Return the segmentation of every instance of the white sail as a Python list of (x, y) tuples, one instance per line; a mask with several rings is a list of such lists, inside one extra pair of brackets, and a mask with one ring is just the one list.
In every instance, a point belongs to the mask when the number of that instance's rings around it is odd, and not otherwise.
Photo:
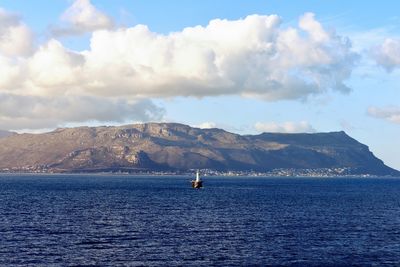
[(199, 182), (200, 180), (199, 170), (198, 172), (197, 170), (196, 175), (196, 182)]

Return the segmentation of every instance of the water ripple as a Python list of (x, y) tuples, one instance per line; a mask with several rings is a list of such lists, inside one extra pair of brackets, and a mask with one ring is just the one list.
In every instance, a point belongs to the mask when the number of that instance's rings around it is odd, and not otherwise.
[(0, 177), (0, 266), (7, 266), (100, 266), (241, 266), (258, 265), (329, 266), (346, 265), (365, 266), (400, 265), (400, 179), (303, 179), (207, 178), (205, 190), (191, 190), (188, 178), (175, 177), (81, 176), (13, 176)]

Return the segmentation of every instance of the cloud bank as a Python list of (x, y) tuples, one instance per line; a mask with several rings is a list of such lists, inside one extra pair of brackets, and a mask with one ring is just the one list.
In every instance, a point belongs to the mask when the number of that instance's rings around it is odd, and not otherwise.
[[(0, 125), (10, 125), (5, 129), (34, 128), (57, 126), (63, 122), (95, 120), (100, 121), (121, 121), (128, 118), (135, 120), (154, 120), (161, 117), (163, 112), (148, 99), (157, 98), (168, 98), (180, 96), (195, 97), (234, 95), (259, 98), (268, 101), (291, 99), (305, 99), (311, 95), (321, 94), (330, 90), (345, 92), (351, 90), (344, 84), (351, 74), (357, 55), (352, 52), (349, 40), (323, 28), (311, 12), (301, 16), (297, 27), (282, 27), (281, 19), (277, 16), (252, 15), (242, 19), (234, 20), (214, 19), (205, 26), (188, 27), (178, 32), (163, 34), (153, 32), (145, 25), (113, 29), (112, 19), (98, 10), (87, 0), (78, 0), (61, 16), (69, 25), (72, 34), (75, 30), (92, 32), (89, 49), (82, 51), (74, 51), (67, 48), (58, 40), (54, 38), (40, 45), (31, 53), (26, 52), (33, 48), (29, 29), (15, 16), (0, 9), (0, 36), (8, 36), (0, 39), (0, 72), (6, 74), (0, 76), (0, 93), (2, 105), (0, 109)], [(26, 106), (20, 112), (16, 107), (22, 103)], [(13, 110), (8, 103), (16, 103)]]
[(295, 99), (302, 99), (312, 94), (322, 93), (330, 89), (345, 92), (350, 89), (344, 83), (350, 75), (356, 56), (351, 51), (349, 41), (323, 29), (315, 19), (313, 14), (306, 14), (299, 20), (299, 29), (292, 28), (282, 29), (279, 17), (275, 15), (267, 16), (252, 15), (237, 21), (213, 20), (205, 27), (201, 26), (186, 28), (180, 32), (163, 35), (152, 32), (144, 25), (114, 30), (105, 30), (95, 31), (92, 36), (89, 51), (69, 51), (58, 41), (54, 39), (40, 46), (33, 56), (20, 64), (26, 71), (24, 90), (43, 95), (68, 91), (73, 91), (91, 95), (113, 96), (160, 97), (189, 96), (199, 97), (217, 95), (237, 95), (259, 97), (266, 100)]
[[(144, 25), (113, 31), (98, 31), (93, 34), (91, 41), (91, 49), (81, 54), (85, 57), (84, 72), (87, 91), (108, 94), (113, 87), (113, 94), (162, 97), (185, 96), (193, 96), (198, 97), (218, 95), (237, 95), (257, 97), (271, 101), (283, 99), (303, 99), (310, 95), (322, 93), (330, 89), (345, 92), (350, 91), (344, 82), (350, 75), (356, 56), (351, 51), (349, 41), (325, 30), (315, 19), (313, 14), (306, 14), (299, 20), (299, 28), (282, 28), (280, 19), (277, 15), (266, 16), (254, 15), (235, 21), (217, 19), (210, 21), (209, 25), (186, 28), (181, 31), (165, 35), (152, 32)], [(99, 73), (108, 73), (107, 77), (99, 79), (93, 84), (93, 77), (99, 77)]]
[(277, 123), (273, 122), (265, 123), (257, 122), (254, 126), (255, 130), (259, 132), (269, 132), (290, 133), (312, 133), (317, 131), (311, 126), (311, 124), (305, 121), (300, 121), (302, 122), (291, 122)]
[(97, 97), (82, 96), (54, 97), (24, 96), (8, 94), (0, 94), (0, 129), (24, 129), (51, 128), (57, 126), (63, 125), (67, 122), (86, 122), (90, 121), (111, 122), (117, 122), (121, 123), (127, 120), (132, 121), (138, 120), (142, 121), (155, 120), (160, 120), (164, 114), (164, 110), (154, 105), (151, 101), (147, 100), (129, 101), (121, 99), (112, 99)]

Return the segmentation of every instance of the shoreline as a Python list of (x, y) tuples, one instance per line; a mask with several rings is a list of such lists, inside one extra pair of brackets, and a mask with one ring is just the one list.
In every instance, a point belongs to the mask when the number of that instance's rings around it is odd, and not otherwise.
[[(190, 178), (194, 177), (194, 173), (127, 173), (105, 172), (61, 172), (17, 172), (0, 172), (0, 177), (3, 176), (104, 176), (127, 177), (147, 177), (151, 178), (160, 177), (186, 177)], [(204, 178), (210, 177), (211, 178), (300, 178), (320, 178), (318, 179), (340, 178), (344, 179), (353, 178), (365, 179), (372, 178), (389, 178), (400, 179), (400, 174), (399, 176), (391, 175), (380, 175), (364, 174), (356, 175), (358, 174), (346, 175), (308, 175), (310, 176), (302, 175), (275, 175), (265, 174), (261, 175), (241, 174), (242, 175), (237, 174), (233, 175), (227, 174), (215, 174), (211, 175), (207, 174), (201, 176)]]

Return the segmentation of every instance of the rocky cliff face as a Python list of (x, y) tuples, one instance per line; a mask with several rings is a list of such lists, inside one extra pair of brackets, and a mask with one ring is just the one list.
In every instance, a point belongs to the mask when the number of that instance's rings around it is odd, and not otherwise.
[(311, 168), (351, 168), (354, 172), (383, 175), (398, 173), (386, 166), (369, 151), (368, 147), (356, 141), (343, 132), (308, 134), (280, 134), (266, 133), (258, 135), (247, 135), (243, 136), (227, 132), (220, 129), (199, 129), (180, 124), (168, 123), (148, 123), (114, 127), (86, 127), (59, 129), (52, 132), (41, 134), (17, 134), (0, 139), (0, 170), (7, 171), (53, 171), (57, 172), (121, 170), (131, 171), (140, 170), (186, 170), (190, 169), (245, 170), (267, 171), (278, 168), (306, 169)]

